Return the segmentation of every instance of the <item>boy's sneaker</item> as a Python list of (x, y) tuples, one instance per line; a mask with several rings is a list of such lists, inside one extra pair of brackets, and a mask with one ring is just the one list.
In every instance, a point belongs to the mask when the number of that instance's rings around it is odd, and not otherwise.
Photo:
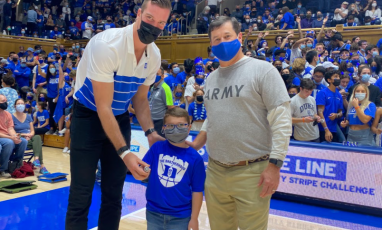
[(63, 153), (68, 153), (69, 150), (68, 147), (66, 147), (63, 149)]
[(34, 160), (32, 164), (36, 167), (41, 167), (41, 165), (39, 161), (40, 160), (35, 160), (35, 162)]
[(51, 128), (49, 131), (44, 134), (49, 135), (55, 134), (54, 133), (54, 132)]
[(47, 171), (46, 167), (42, 167), (44, 168), (41, 168), (39, 172), (41, 173), (39, 174), (50, 174), (48, 170)]
[(62, 129), (60, 132), (59, 130), (59, 134), (65, 134), (66, 130), (66, 128)]
[(2, 171), (4, 172), (0, 172), (0, 177), (5, 178), (11, 178), (11, 175), (9, 173)]

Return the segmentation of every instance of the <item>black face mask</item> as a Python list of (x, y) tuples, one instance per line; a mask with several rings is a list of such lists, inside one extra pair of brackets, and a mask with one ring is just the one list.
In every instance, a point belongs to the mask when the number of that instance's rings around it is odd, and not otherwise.
[(289, 79), (290, 75), (288, 74), (283, 74), (281, 75), (284, 81), (287, 81)]
[(196, 96), (196, 100), (199, 102), (203, 102), (204, 100), (203, 96)]
[(340, 79), (334, 79), (333, 85), (336, 87), (340, 85)]
[(276, 69), (280, 72), (282, 70), (282, 66), (276, 66)]
[(158, 37), (161, 34), (162, 30), (147, 23), (142, 20), (141, 19), (141, 23), (140, 27), (137, 32), (138, 32), (138, 35), (141, 42), (145, 44), (149, 44), (155, 41)]
[(8, 108), (8, 103), (6, 102), (2, 103), (0, 103), (0, 109), (5, 110)]
[(13, 58), (13, 60), (12, 58), (13, 62), (17, 62), (18, 60), (18, 58)]
[(292, 98), (297, 94), (289, 94), (290, 98)]
[(112, 22), (112, 20), (107, 20), (107, 22)]

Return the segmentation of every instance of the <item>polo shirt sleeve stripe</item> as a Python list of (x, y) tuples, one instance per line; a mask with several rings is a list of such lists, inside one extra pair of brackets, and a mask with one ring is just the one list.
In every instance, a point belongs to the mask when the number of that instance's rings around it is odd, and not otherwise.
[(165, 83), (164, 84), (163, 82), (162, 87), (164, 90), (166, 97), (166, 104), (167, 106), (171, 106), (175, 105), (173, 103), (173, 99), (172, 92), (169, 86)]

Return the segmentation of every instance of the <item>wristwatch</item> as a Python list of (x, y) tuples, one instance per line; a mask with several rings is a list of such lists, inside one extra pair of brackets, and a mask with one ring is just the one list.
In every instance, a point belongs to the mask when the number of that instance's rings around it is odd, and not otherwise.
[(129, 147), (127, 146), (123, 146), (125, 147), (121, 147), (118, 151), (117, 149), (117, 152), (120, 157), (125, 151), (129, 150)]
[(281, 168), (283, 165), (283, 161), (278, 159), (271, 158), (269, 161), (269, 163), (271, 163), (275, 165), (279, 168)]
[(154, 128), (152, 128), (148, 129), (146, 132), (145, 130), (145, 135), (146, 137), (152, 133), (156, 131), (155, 130)]

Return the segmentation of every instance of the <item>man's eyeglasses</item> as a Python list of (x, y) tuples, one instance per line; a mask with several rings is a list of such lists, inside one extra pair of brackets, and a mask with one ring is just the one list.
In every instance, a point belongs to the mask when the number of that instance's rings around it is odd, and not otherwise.
[(187, 123), (181, 123), (179, 124), (169, 124), (163, 125), (164, 129), (168, 130), (172, 130), (176, 127), (179, 129), (188, 128), (189, 124)]

